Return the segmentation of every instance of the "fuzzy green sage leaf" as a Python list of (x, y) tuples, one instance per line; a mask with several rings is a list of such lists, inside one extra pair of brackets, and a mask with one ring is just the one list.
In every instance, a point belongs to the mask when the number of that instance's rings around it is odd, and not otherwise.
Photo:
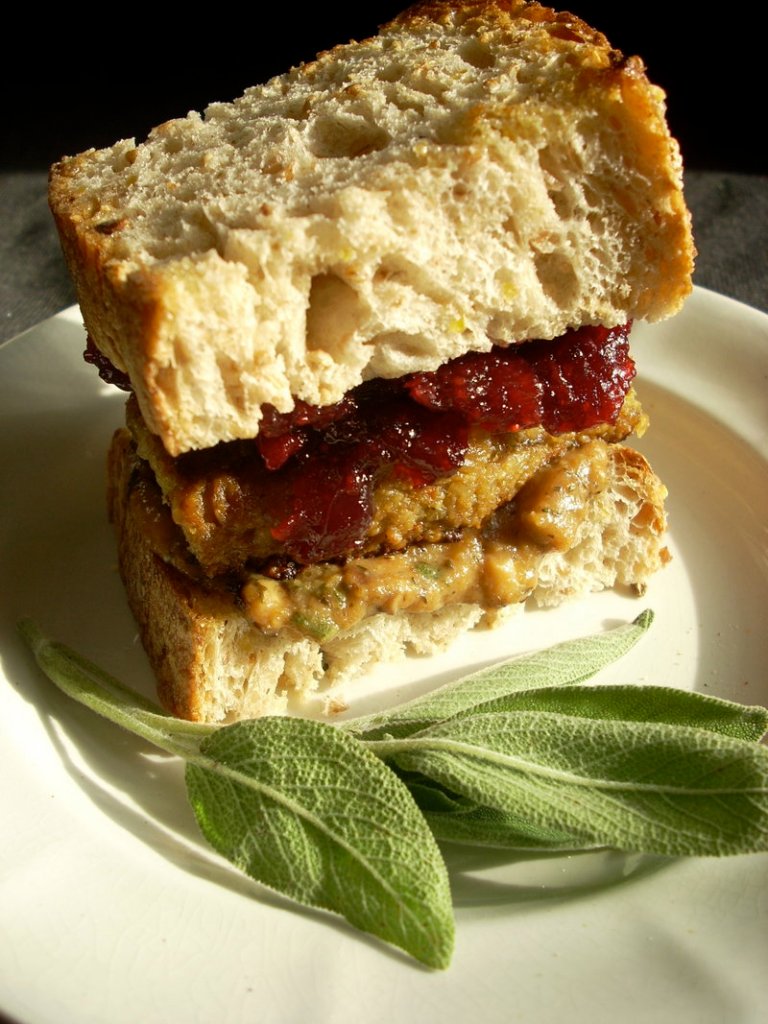
[(303, 904), (338, 912), (355, 926), (400, 947), (431, 967), (447, 967), (453, 948), (453, 919), (447, 871), (436, 843), (405, 785), (378, 759), (358, 741), (331, 726), (315, 721), (274, 717), (227, 726), (200, 743), (201, 760), (190, 761), (186, 774), (190, 800), (203, 833), (212, 846), (254, 879)]
[[(750, 707), (696, 693), (661, 687), (635, 685), (571, 686), (567, 685), (519, 691), (463, 711), (457, 717), (508, 711), (540, 711), (611, 721), (666, 723), (677, 731), (681, 727), (705, 730), (748, 742), (758, 742), (768, 728), (768, 710), (760, 707)], [(535, 826), (528, 814), (484, 806), (465, 796), (459, 796), (419, 773), (409, 772), (403, 776), (437, 840), (529, 851), (586, 850), (602, 845), (594, 835), (578, 836), (550, 826)]]
[(436, 839), (440, 841), (499, 848), (528, 853), (579, 852), (599, 848), (597, 843), (577, 838), (562, 830), (535, 826), (527, 819), (515, 813), (482, 806), (467, 798), (454, 795), (425, 777), (411, 775), (406, 783)]
[(436, 725), (408, 738), (373, 741), (370, 746), (381, 756), (395, 761), (402, 769), (419, 774), (473, 803), (524, 818), (537, 828), (565, 831), (583, 842), (629, 850), (670, 855), (723, 855), (768, 850), (768, 749), (708, 730), (659, 722), (602, 720), (546, 711), (514, 711), (459, 718)]
[(188, 793), (201, 829), (214, 848), (256, 880), (303, 904), (338, 912), (359, 928), (400, 947), (429, 966), (447, 967), (453, 946), (454, 928), (447, 871), (435, 840), (405, 785), (362, 744), (331, 726), (306, 720), (271, 718), (217, 728), (173, 718), (64, 645), (47, 640), (35, 625), (27, 621), (18, 626), (44, 672), (67, 694), (117, 724), (187, 761)]
[(341, 723), (341, 727), (369, 741), (383, 736), (404, 737), (434, 723), (468, 712), (495, 699), (500, 699), (518, 691), (547, 686), (574, 684), (590, 678), (603, 668), (626, 654), (648, 630), (653, 620), (653, 611), (645, 610), (632, 622), (598, 634), (562, 643), (538, 652), (518, 656), (444, 685), (423, 696), (389, 710)]
[(594, 686), (565, 685), (518, 691), (460, 712), (454, 718), (511, 711), (542, 711), (602, 720), (644, 723), (665, 723), (671, 726), (701, 729), (749, 742), (758, 742), (768, 729), (768, 710), (758, 706), (748, 706), (698, 693), (665, 687), (636, 684)]
[(768, 711), (661, 687), (578, 685), (629, 650), (649, 627), (653, 614), (645, 611), (634, 623), (491, 667), (391, 711), (334, 726), (300, 719), (270, 718), (216, 727), (177, 720), (62, 644), (47, 640), (30, 621), (18, 626), (44, 672), (70, 697), (185, 761), (189, 798), (203, 833), (215, 849), (259, 882), (301, 903), (337, 912), (354, 924), (435, 967), (446, 967), (452, 951), (453, 928), (447, 872), (434, 838), (530, 851), (588, 850), (603, 846), (666, 854), (730, 854), (768, 849), (768, 750), (756, 743), (768, 724)]

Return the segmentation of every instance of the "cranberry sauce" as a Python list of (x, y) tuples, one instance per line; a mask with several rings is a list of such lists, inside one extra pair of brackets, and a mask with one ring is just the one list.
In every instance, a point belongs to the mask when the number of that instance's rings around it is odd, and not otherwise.
[(414, 399), (430, 409), (456, 409), (469, 422), (493, 433), (542, 426), (550, 433), (562, 433), (587, 429), (598, 424), (614, 422), (635, 372), (634, 365), (628, 353), (629, 324), (617, 328), (587, 327), (570, 331), (554, 341), (535, 341), (486, 353), (472, 353), (451, 361), (432, 373), (417, 373), (405, 379), (405, 387)]
[[(615, 422), (635, 371), (628, 347), (629, 324), (615, 328), (587, 327), (569, 331), (554, 341), (534, 341), (459, 357), (433, 372), (412, 374), (398, 380), (371, 380), (350, 391), (341, 402), (319, 408), (298, 400), (292, 412), (281, 414), (271, 406), (264, 406), (260, 432), (253, 446), (239, 441), (214, 448), (219, 463), (239, 462), (245, 449), (250, 465), (255, 445), (263, 468), (276, 481), (280, 473), (279, 499), (271, 511), (274, 517), (273, 535), (290, 559), (306, 564), (354, 554), (362, 545), (372, 518), (372, 496), (377, 474), (386, 469), (417, 487), (452, 473), (465, 461), (471, 427), (497, 433), (541, 426), (553, 434), (584, 430), (599, 424)], [(102, 378), (121, 387), (128, 387), (127, 378), (110, 364), (90, 342), (84, 358), (96, 365)]]
[(291, 413), (281, 414), (266, 406), (264, 426), (256, 442), (267, 468), (285, 473), (284, 507), (275, 510), (278, 520), (272, 531), (291, 558), (306, 564), (351, 554), (360, 547), (372, 518), (372, 495), (376, 474), (387, 465), (398, 476), (419, 487), (454, 472), (464, 462), (471, 426), (497, 433), (542, 426), (551, 433), (578, 431), (603, 423), (614, 423), (636, 369), (628, 353), (629, 324), (618, 328), (586, 327), (569, 332), (555, 341), (536, 341), (483, 353), (472, 353), (449, 362), (435, 372), (414, 374), (398, 380), (365, 382), (336, 404), (319, 410), (300, 402)]
[(117, 369), (111, 362), (95, 345), (90, 336), (88, 336), (86, 350), (82, 353), (85, 361), (95, 366), (100, 376), (106, 383), (111, 384), (125, 391), (131, 391), (132, 387), (128, 375), (124, 372)]
[(276, 445), (282, 445), (278, 457), (291, 452), (277, 471), (284, 473), (283, 507), (275, 510), (279, 521), (272, 531), (273, 537), (284, 545), (290, 557), (301, 563), (313, 563), (352, 553), (360, 547), (372, 518), (372, 496), (376, 475), (384, 466), (390, 466), (395, 475), (419, 487), (454, 471), (462, 464), (468, 447), (469, 426), (464, 417), (454, 411), (429, 410), (413, 402), (404, 392), (401, 382), (376, 380), (360, 386), (347, 396), (348, 407), (340, 418), (319, 428), (299, 426), (278, 437), (257, 437), (257, 443), (267, 466), (274, 466)]

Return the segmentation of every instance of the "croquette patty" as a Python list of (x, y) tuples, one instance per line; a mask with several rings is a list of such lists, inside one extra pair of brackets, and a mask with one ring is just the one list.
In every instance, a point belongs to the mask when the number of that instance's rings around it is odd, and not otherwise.
[[(415, 543), (443, 541), (465, 527), (478, 528), (501, 505), (511, 500), (532, 475), (566, 452), (598, 437), (610, 443), (621, 441), (631, 433), (642, 434), (647, 421), (634, 392), (630, 391), (614, 424), (603, 424), (582, 432), (551, 435), (541, 428), (495, 434), (473, 429), (464, 463), (454, 472), (426, 485), (416, 485), (384, 466), (374, 484), (371, 522), (355, 555), (375, 555), (406, 548)], [(285, 546), (273, 536), (283, 485), (280, 475), (266, 469), (252, 441), (234, 442), (173, 458), (144, 424), (134, 398), (129, 399), (127, 421), (141, 457), (149, 462), (171, 513), (204, 573), (211, 576), (257, 566), (286, 555)]]

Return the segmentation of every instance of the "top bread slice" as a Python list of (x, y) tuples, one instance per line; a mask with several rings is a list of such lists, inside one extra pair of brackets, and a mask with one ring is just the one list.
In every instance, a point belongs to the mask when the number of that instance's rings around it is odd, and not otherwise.
[(315, 404), (332, 403), (364, 379), (432, 369), (463, 352), (534, 338), (552, 338), (584, 322), (611, 325), (633, 318), (659, 319), (676, 311), (690, 289), (693, 249), (682, 191), (680, 154), (665, 125), (663, 92), (649, 83), (639, 58), (626, 59), (579, 19), (520, 0), (435, 0), (408, 9), (371, 39), (342, 45), (231, 102), (159, 126), (141, 146), (131, 140), (62, 160), (52, 171), (50, 198), (88, 332), (104, 355), (129, 374), (144, 418), (171, 454), (256, 434), (264, 402), (288, 412), (296, 397)]

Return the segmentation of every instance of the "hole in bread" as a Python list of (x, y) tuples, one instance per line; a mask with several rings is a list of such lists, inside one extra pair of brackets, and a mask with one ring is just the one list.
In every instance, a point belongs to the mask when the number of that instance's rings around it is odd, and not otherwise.
[(542, 288), (546, 295), (559, 306), (566, 306), (573, 302), (578, 292), (578, 279), (572, 264), (564, 253), (552, 252), (550, 253), (535, 253), (534, 260), (537, 274)]
[(308, 148), (317, 158), (353, 158), (384, 149), (390, 141), (390, 135), (383, 128), (359, 118), (342, 119), (326, 117), (317, 119), (312, 127)]
[(423, 368), (425, 348), (424, 335), (417, 334), (413, 335), (399, 331), (391, 331), (378, 334), (366, 340), (365, 345), (371, 348), (371, 355), (363, 374), (365, 379), (380, 377), (395, 377)]
[(389, 300), (393, 302), (412, 302), (418, 294), (440, 305), (451, 301), (451, 294), (436, 281), (430, 267), (418, 265), (400, 253), (391, 253), (381, 260), (374, 273), (372, 280), (375, 287), (390, 286), (400, 289), (407, 289), (409, 294), (403, 295), (397, 301), (392, 292), (388, 292)]
[(410, 80), (410, 75), (401, 63), (395, 62), (387, 67), (384, 71), (377, 75), (378, 80), (385, 83), (384, 92), (387, 102), (401, 111), (408, 114), (424, 117), (425, 113), (425, 102), (422, 94), (414, 89)]
[(392, 88), (388, 90), (387, 95), (388, 102), (405, 114), (416, 115), (420, 118), (425, 118), (425, 103), (418, 93), (404, 87), (398, 89)]
[(393, 62), (383, 69), (377, 74), (377, 78), (382, 81), (389, 82), (397, 82), (402, 79), (404, 72), (404, 68), (402, 64), (398, 62)]
[(353, 288), (333, 272), (314, 275), (311, 282), (306, 317), (306, 346), (309, 351), (320, 350), (326, 351), (337, 361), (341, 359), (343, 349), (365, 320), (367, 313), (367, 307)]
[(576, 215), (576, 191), (571, 182), (580, 176), (580, 170), (576, 163), (573, 154), (564, 154), (562, 150), (555, 146), (543, 146), (538, 152), (538, 159), (547, 188), (547, 192), (556, 213), (563, 220), (568, 220)]
[(389, 266), (385, 263), (380, 265), (375, 271), (372, 280), (374, 286), (383, 284), (387, 282), (402, 276), (402, 271), (394, 267)]
[(470, 37), (458, 50), (459, 56), (468, 64), (477, 69), (486, 69), (494, 66), (495, 62), (495, 57), (488, 46), (476, 39)]
[(564, 188), (557, 187), (548, 189), (548, 195), (553, 205), (555, 212), (561, 220), (569, 220), (574, 217), (575, 212), (572, 194)]
[[(501, 221), (501, 227), (504, 233), (511, 236), (511, 240), (514, 245), (519, 245), (521, 240), (520, 235), (520, 225), (518, 217), (512, 215)], [(505, 244), (510, 244), (505, 241)]]
[(172, 155), (181, 151), (184, 146), (184, 140), (177, 135), (167, 135), (164, 141), (163, 147), (166, 154)]
[(288, 99), (283, 113), (286, 118), (296, 121), (304, 121), (308, 118), (312, 108), (312, 97), (300, 96), (294, 99)]
[(442, 102), (444, 93), (450, 88), (444, 79), (438, 77), (427, 68), (411, 75), (408, 83), (411, 88), (421, 93), (432, 97), (439, 102)]

